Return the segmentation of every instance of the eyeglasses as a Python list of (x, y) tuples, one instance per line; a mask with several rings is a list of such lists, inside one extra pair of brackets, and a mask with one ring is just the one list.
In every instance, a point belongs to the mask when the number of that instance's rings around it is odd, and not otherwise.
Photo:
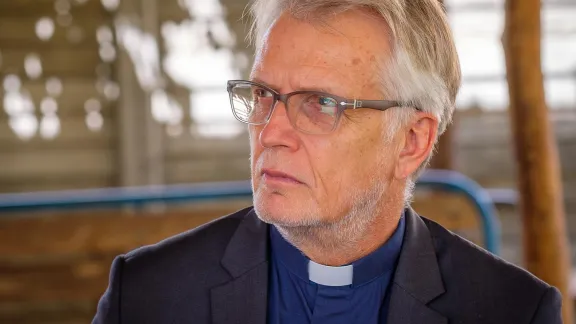
[(335, 129), (344, 110), (349, 109), (367, 108), (383, 111), (393, 107), (402, 106), (398, 101), (378, 100), (365, 100), (349, 99), (318, 91), (298, 91), (285, 94), (281, 94), (266, 86), (254, 82), (242, 80), (232, 80), (227, 82), (227, 89), (230, 97), (231, 107), (235, 118), (244, 123), (252, 125), (262, 125), (268, 123), (278, 101), (284, 102), (290, 123), (297, 129), (307, 134), (328, 134)]

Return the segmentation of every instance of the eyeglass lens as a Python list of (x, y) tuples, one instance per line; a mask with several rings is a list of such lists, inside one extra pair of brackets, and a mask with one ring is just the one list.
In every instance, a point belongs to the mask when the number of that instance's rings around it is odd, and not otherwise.
[[(320, 134), (332, 131), (336, 124), (338, 117), (338, 103), (336, 99), (321, 94), (316, 92), (301, 92), (290, 95), (287, 100), (287, 111), (291, 124), (303, 132)], [(263, 124), (267, 123), (275, 103), (275, 94), (264, 88), (251, 84), (244, 84), (240, 83), (235, 85), (231, 90), (231, 99), (233, 111), (236, 118), (243, 122), (255, 125)]]

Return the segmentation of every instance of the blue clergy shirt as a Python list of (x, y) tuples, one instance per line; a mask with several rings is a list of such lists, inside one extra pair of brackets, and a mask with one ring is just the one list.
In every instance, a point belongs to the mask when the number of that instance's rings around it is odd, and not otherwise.
[(348, 265), (337, 267), (330, 267), (318, 264), (309, 259), (282, 237), (275, 227), (271, 226), (270, 235), (272, 256), (268, 310), (268, 324), (317, 324), (321, 323), (342, 324), (385, 324), (388, 311), (389, 296), (388, 291), (402, 245), (405, 227), (405, 218), (401, 217), (398, 227), (386, 243), (370, 254)]

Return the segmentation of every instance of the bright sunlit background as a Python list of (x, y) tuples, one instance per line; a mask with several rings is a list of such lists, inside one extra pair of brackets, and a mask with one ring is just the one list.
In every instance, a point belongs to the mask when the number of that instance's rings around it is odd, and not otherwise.
[[(245, 7), (248, 0), (0, 0), (0, 194), (69, 190), (57, 193), (62, 200), (73, 198), (82, 189), (143, 186), (151, 192), (198, 183), (249, 179), (249, 144), (245, 126), (233, 118), (226, 89), (226, 80), (248, 77), (254, 51), (245, 41), (250, 23)], [(124, 206), (115, 210), (44, 210), (6, 218), (0, 207), (0, 323), (90, 323), (96, 303), (106, 286), (112, 257), (142, 245), (155, 242), (250, 204), (250, 200), (236, 201), (221, 200), (211, 204)], [(517, 168), (508, 113), (508, 91), (501, 38), (504, 26), (504, 0), (445, 0), (461, 63), (464, 80), (457, 101), (457, 111), (452, 129), (454, 169), (486, 188), (515, 193), (517, 186)], [(576, 269), (576, 86), (576, 0), (542, 0), (542, 67), (547, 103), (559, 153), (568, 234), (571, 240), (572, 262)], [(424, 216), (442, 215), (437, 221), (478, 244), (482, 229), (472, 203), (460, 196), (422, 191), (416, 193), (415, 210), (432, 211)], [(522, 226), (516, 202), (498, 204), (498, 218), (502, 223), (501, 256), (511, 262), (522, 265)], [(573, 296), (576, 300), (576, 274), (572, 280)]]
[[(85, 124), (90, 131), (99, 132), (104, 126), (104, 119), (101, 114), (102, 102), (116, 102), (122, 91), (115, 69), (120, 51), (125, 52), (133, 66), (139, 86), (149, 95), (151, 114), (156, 121), (164, 125), (169, 137), (188, 136), (184, 133), (211, 137), (231, 137), (243, 132), (243, 127), (235, 122), (228, 108), (228, 100), (224, 90), (226, 80), (240, 77), (250, 63), (249, 53), (244, 48), (244, 30), (235, 30), (227, 23), (224, 6), (217, 0), (177, 0), (181, 11), (189, 16), (178, 21), (153, 18), (155, 33), (145, 30), (151, 24), (128, 13), (118, 12), (121, 0), (102, 0), (102, 6), (111, 13), (111, 18), (102, 20), (95, 30), (87, 30), (74, 14), (74, 9), (94, 0), (56, 0), (53, 12), (37, 18), (32, 29), (18, 31), (18, 35), (37, 38), (41, 42), (50, 44), (56, 32), (63, 35), (70, 46), (94, 40), (98, 42), (97, 54), (101, 60), (95, 68), (94, 83), (97, 93), (92, 98), (85, 98)], [(479, 108), (487, 110), (505, 110), (508, 102), (504, 60), (501, 39), (504, 17), (502, 0), (450, 0), (446, 2), (460, 57), (464, 81), (458, 100), (459, 109)], [(9, 117), (8, 123), (13, 132), (23, 141), (37, 136), (47, 140), (55, 139), (62, 130), (58, 109), (61, 93), (67, 91), (62, 82), (65, 75), (45, 75), (44, 66), (53, 63), (32, 47), (29, 52), (19, 49), (17, 58), (8, 45), (0, 43), (0, 50), (8, 54), (3, 70), (3, 110)], [(548, 105), (552, 109), (574, 109), (576, 103), (576, 3), (557, 1), (545, 1), (542, 17), (543, 23), (543, 68)], [(189, 102), (181, 103), (166, 89), (169, 82), (189, 91)], [(23, 22), (3, 22), (3, 33), (10, 33), (10, 28), (18, 28)], [(44, 91), (33, 91), (38, 85), (44, 83)]]

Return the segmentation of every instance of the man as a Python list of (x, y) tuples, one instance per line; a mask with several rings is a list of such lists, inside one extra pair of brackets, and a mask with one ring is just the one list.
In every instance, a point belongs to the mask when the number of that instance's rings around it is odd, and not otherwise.
[(229, 81), (228, 86), (234, 116), (249, 125), (254, 206), (152, 246), (142, 248), (117, 258), (112, 266), (109, 286), (99, 304), (94, 323), (252, 323), (338, 323), (439, 324), (443, 323), (560, 324), (561, 299), (557, 290), (526, 272), (503, 261), (416, 214), (408, 207), (415, 179), (428, 162), (436, 142), (450, 121), (460, 81), (459, 63), (446, 17), (436, 0), (257, 0), (253, 5), (256, 56), (250, 80)]

